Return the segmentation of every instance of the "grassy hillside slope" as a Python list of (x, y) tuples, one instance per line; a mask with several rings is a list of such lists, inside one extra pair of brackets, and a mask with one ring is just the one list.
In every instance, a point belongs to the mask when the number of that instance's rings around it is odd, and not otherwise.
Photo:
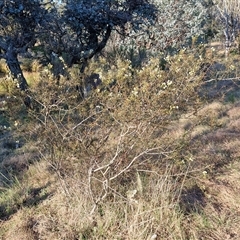
[[(3, 95), (1, 100), (0, 185), (0, 239), (30, 239), (184, 239), (239, 239), (240, 207), (240, 193), (239, 189), (240, 171), (240, 101), (240, 88), (238, 55), (231, 55), (227, 60), (213, 49), (201, 50), (194, 52), (182, 52), (163, 61), (153, 57), (138, 66), (133, 67), (131, 61), (118, 57), (108, 61), (104, 58), (92, 61), (89, 65), (84, 76), (80, 76), (76, 68), (70, 70), (71, 77), (68, 81), (63, 77), (59, 86), (49, 71), (41, 66), (36, 74), (28, 73), (34, 109), (26, 110), (21, 101), (21, 95), (7, 79), (2, 82)], [(101, 76), (102, 83), (86, 99), (81, 99), (75, 89), (81, 78), (85, 78), (95, 71)]]

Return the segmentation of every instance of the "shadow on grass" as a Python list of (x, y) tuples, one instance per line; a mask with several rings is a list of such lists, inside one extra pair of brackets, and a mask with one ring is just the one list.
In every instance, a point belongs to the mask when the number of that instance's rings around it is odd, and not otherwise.
[(218, 79), (214, 80), (206, 81), (202, 86), (199, 92), (199, 95), (209, 100), (217, 100), (217, 99), (224, 102), (230, 102), (234, 103), (236, 101), (240, 99), (240, 79), (225, 79), (219, 80)]
[(180, 207), (183, 212), (184, 213), (186, 214), (195, 213), (193, 212), (197, 213), (201, 212), (206, 205), (206, 201), (204, 192), (203, 192), (199, 186), (195, 185), (185, 190), (184, 189), (181, 195), (180, 202)]
[(11, 199), (6, 198), (5, 201), (2, 202), (0, 206), (0, 220), (6, 220), (8, 219), (20, 209), (23, 207), (29, 207), (35, 206), (39, 204), (53, 194), (51, 193), (53, 192), (47, 192), (47, 190), (48, 184), (44, 186), (37, 188), (31, 188), (27, 193), (23, 192), (16, 192), (13, 197), (9, 198)]

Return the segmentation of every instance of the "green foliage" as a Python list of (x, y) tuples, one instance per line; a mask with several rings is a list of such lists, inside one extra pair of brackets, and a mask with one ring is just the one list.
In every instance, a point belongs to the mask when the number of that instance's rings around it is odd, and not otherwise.
[(86, 61), (98, 54), (104, 49), (113, 31), (116, 30), (123, 36), (127, 35), (126, 26), (134, 31), (139, 32), (142, 30), (142, 26), (153, 24), (153, 21), (156, 17), (157, 10), (153, 4), (144, 0), (137, 1), (132, 0), (128, 1), (84, 1), (73, 1), (62, 1), (55, 4), (58, 6), (48, 13), (43, 32), (39, 38), (41, 44), (43, 45), (46, 52), (55, 52), (64, 58), (68, 66), (78, 63), (82, 64), (81, 72), (83, 72), (85, 67)]
[(22, 192), (22, 190), (19, 182), (16, 178), (13, 186), (6, 191), (1, 191), (0, 194), (0, 219), (4, 219), (7, 218), (17, 211), (17, 210), (22, 203), (24, 195)]
[(3, 74), (4, 75), (8, 73), (8, 70), (6, 64), (4, 60), (0, 60), (0, 74)]
[(162, 1), (152, 1), (158, 10), (157, 14), (157, 18), (154, 23), (155, 24), (144, 26), (145, 31), (141, 34), (135, 33), (130, 30), (130, 37), (124, 39), (120, 41), (120, 45), (126, 46), (130, 46), (134, 38), (137, 49), (142, 48), (148, 49), (148, 51), (153, 53), (157, 51), (172, 53), (175, 53), (184, 47), (191, 47), (193, 38), (197, 39), (196, 43), (206, 42), (207, 40), (205, 36), (209, 26), (209, 20), (211, 8), (207, 2), (208, 1), (195, 1), (197, 0), (185, 1), (164, 0)]
[(0, 33), (1, 36), (0, 47), (4, 52), (7, 51), (7, 47), (8, 47), (12, 44), (19, 52), (24, 47), (34, 41), (34, 34), (36, 27), (40, 20), (41, 14), (43, 13), (42, 9), (40, 5), (40, 1), (34, 1), (23, 0), (19, 1), (11, 1), (5, 2), (1, 1), (0, 5), (1, 17), (1, 25), (2, 27)]
[(16, 86), (12, 80), (9, 77), (7, 78), (2, 79), (0, 85), (0, 89), (2, 94), (6, 94), (11, 96), (15, 94), (16, 92)]

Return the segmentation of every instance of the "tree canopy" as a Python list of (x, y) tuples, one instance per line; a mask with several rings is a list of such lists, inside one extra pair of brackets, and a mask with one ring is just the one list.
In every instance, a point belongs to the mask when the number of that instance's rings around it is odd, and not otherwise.
[(119, 33), (124, 34), (126, 24), (129, 23), (134, 30), (139, 30), (141, 25), (147, 24), (151, 20), (156, 19), (156, 8), (146, 0), (127, 0), (123, 1), (101, 0), (93, 0), (89, 1), (81, 0), (65, 0), (58, 2), (51, 0), (47, 1), (35, 0), (30, 0), (8, 1), (0, 0), (0, 7), (1, 14), (0, 19), (0, 57), (5, 59), (13, 77), (17, 80), (19, 88), (23, 90), (27, 89), (27, 83), (23, 75), (17, 58), (19, 53), (25, 52), (37, 42), (43, 45), (46, 52), (53, 53), (60, 55), (68, 56), (69, 61), (67, 62), (70, 66), (75, 63), (82, 63), (82, 71), (83, 73), (86, 62), (105, 47), (112, 31), (116, 29)]
[[(18, 55), (25, 52), (36, 44), (41, 45), (46, 56), (53, 56), (62, 57), (67, 65), (71, 67), (73, 64), (77, 63), (81, 65), (81, 72), (84, 72), (87, 61), (104, 49), (108, 42), (113, 32), (121, 35), (125, 41), (119, 43), (129, 45), (128, 41), (135, 41), (135, 44), (142, 46), (153, 45), (155, 50), (160, 51), (167, 51), (170, 49), (179, 49), (190, 44), (194, 39), (200, 36), (204, 36), (209, 18), (209, 8), (214, 3), (210, 0), (194, 0), (182, 1), (164, 0), (160, 1), (154, 0), (66, 0), (59, 1), (53, 0), (21, 0), (17, 1), (9, 0), (0, 0), (0, 57), (5, 59), (13, 78), (17, 80), (18, 85), (21, 90), (27, 90), (27, 83), (22, 73), (18, 59)], [(223, 9), (221, 4), (217, 1), (216, 5), (219, 9)], [(47, 59), (51, 62), (51, 57)], [(220, 11), (223, 17), (225, 15)]]
[(48, 22), (46, 34), (42, 40), (47, 51), (53, 51), (58, 54), (67, 53), (69, 58), (67, 62), (70, 65), (81, 62), (83, 63), (82, 72), (84, 69), (84, 63), (102, 50), (106, 45), (113, 30), (114, 30), (123, 35), (126, 33), (126, 24), (128, 23), (134, 31), (139, 31), (142, 25), (146, 25), (153, 22), (157, 14), (157, 10), (154, 5), (145, 0), (128, 0), (122, 1), (100, 0), (84, 1), (69, 0), (65, 1), (62, 1), (51, 12), (50, 18)]
[(22, 73), (17, 57), (19, 53), (26, 52), (28, 48), (32, 47), (36, 41), (36, 30), (39, 25), (44, 17), (45, 9), (41, 5), (40, 1), (33, 0), (29, 0), (9, 1), (1, 0), (0, 3), (0, 53), (1, 53), (0, 57), (5, 59), (13, 77), (13, 78), (17, 80), (20, 89), (25, 90), (27, 87), (27, 83)]
[(236, 39), (239, 34), (240, 24), (240, 2), (237, 0), (214, 0), (215, 5), (216, 7), (215, 14), (220, 24), (219, 24), (222, 31), (225, 37), (225, 40), (226, 54), (228, 54), (229, 49), (231, 45)]
[(159, 51), (167, 53), (181, 49), (181, 48), (191, 46), (192, 42), (197, 39), (204, 40), (207, 31), (209, 18), (209, 13), (211, 5), (211, 1), (205, 0), (190, 0), (186, 1), (182, 0), (178, 1), (172, 0), (154, 0), (153, 2), (155, 6), (158, 10), (157, 15), (153, 24), (145, 26), (145, 31), (140, 34), (136, 32), (131, 30), (130, 34), (130, 38), (124, 39), (125, 45), (131, 45), (130, 42), (134, 39), (137, 44), (142, 47), (149, 48), (153, 48), (159, 52)]

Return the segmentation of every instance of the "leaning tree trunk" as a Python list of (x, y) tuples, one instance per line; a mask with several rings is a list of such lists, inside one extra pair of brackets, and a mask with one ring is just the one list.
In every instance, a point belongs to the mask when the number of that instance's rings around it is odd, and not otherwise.
[(27, 82), (22, 72), (22, 70), (19, 63), (17, 56), (18, 55), (16, 51), (15, 52), (13, 48), (9, 48), (6, 52), (5, 56), (7, 65), (14, 80), (17, 81), (17, 84), (20, 90), (25, 91), (27, 90), (28, 86)]
[(5, 59), (8, 67), (12, 76), (13, 80), (17, 82), (17, 87), (26, 94), (23, 100), (24, 103), (27, 108), (32, 108), (31, 99), (28, 95), (28, 85), (26, 80), (24, 76), (18, 60), (17, 55), (18, 55), (16, 51), (15, 52), (13, 48), (9, 48), (6, 52), (5, 55)]

